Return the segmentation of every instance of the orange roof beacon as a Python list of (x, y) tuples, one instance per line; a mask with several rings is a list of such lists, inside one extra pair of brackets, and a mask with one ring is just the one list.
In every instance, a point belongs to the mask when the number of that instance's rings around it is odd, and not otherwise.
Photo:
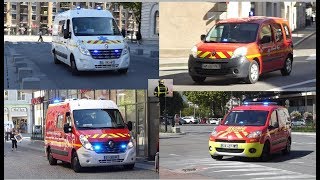
[(292, 70), (293, 52), (293, 44), (291, 36), (291, 31), (287, 20), (275, 17), (268, 17), (252, 16), (254, 17), (228, 19), (219, 21), (209, 32), (207, 35), (201, 35), (201, 41), (192, 48), (188, 63), (189, 74), (195, 82), (200, 83), (204, 81), (206, 77), (225, 76), (242, 79), (246, 82), (252, 84), (257, 82), (260, 74), (273, 71), (280, 70), (282, 75), (286, 76), (290, 74)]
[(290, 153), (292, 140), (291, 135), (291, 126), (290, 117), (287, 109), (281, 106), (275, 105), (271, 102), (246, 102), (245, 104), (231, 109), (219, 126), (214, 129), (209, 138), (209, 153), (213, 159), (221, 160), (225, 156), (237, 156), (253, 158), (258, 158), (262, 161), (266, 161), (270, 158), (270, 154), (281, 150), (284, 155)]
[(90, 100), (82, 99), (80, 100), (67, 100), (63, 102), (57, 102), (54, 104), (50, 104), (47, 111), (45, 133), (45, 147), (46, 155), (50, 165), (56, 165), (58, 160), (65, 162), (71, 163), (71, 166), (75, 172), (81, 171), (82, 167), (104, 166), (123, 165), (126, 169), (131, 169), (134, 167), (136, 158), (136, 152), (134, 142), (129, 132), (132, 130), (132, 123), (130, 120), (126, 125), (124, 122), (116, 104), (112, 101), (108, 100)]

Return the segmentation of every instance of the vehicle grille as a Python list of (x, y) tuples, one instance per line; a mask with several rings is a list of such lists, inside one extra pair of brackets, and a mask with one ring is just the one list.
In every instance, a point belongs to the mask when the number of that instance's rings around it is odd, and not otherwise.
[(220, 152), (224, 152), (237, 153), (241, 153), (245, 150), (243, 149), (234, 149), (220, 148), (216, 148), (216, 151)]
[(91, 54), (92, 58), (97, 59), (116, 59), (120, 58), (122, 51), (122, 49), (112, 49), (108, 50), (89, 50), (90, 54)]
[(244, 143), (247, 141), (243, 140), (228, 140), (220, 139), (216, 139), (215, 142), (221, 142), (234, 143)]
[(96, 145), (100, 146), (100, 150), (99, 148), (98, 150), (94, 148), (94, 151), (97, 153), (124, 153), (126, 150), (126, 148), (121, 148), (121, 145), (125, 144), (126, 145), (130, 142), (128, 141), (119, 141), (121, 142), (116, 142), (114, 143), (114, 147), (112, 148), (109, 146), (107, 142), (99, 143), (101, 142), (97, 143), (91, 143), (93, 147), (98, 146)]
[(109, 65), (95, 65), (95, 68), (98, 69), (103, 69), (113, 67), (118, 67), (118, 65), (113, 65), (115, 66)]
[(99, 163), (106, 163), (119, 162), (123, 162), (124, 159), (118, 159), (116, 160), (99, 160)]

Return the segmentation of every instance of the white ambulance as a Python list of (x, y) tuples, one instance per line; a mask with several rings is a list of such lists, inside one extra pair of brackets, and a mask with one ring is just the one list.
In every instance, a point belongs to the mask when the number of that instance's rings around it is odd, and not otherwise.
[(80, 71), (93, 71), (116, 70), (121, 73), (126, 73), (130, 63), (130, 59), (129, 48), (118, 27), (111, 13), (107, 10), (91, 9), (82, 9), (78, 7), (75, 9), (66, 11), (56, 15), (53, 26), (52, 41), (52, 52), (55, 64), (62, 62), (70, 66), (73, 75), (78, 75)]

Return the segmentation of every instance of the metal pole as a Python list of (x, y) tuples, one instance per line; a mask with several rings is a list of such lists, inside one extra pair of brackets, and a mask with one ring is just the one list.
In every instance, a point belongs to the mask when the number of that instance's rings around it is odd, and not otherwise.
[(166, 95), (164, 96), (165, 102), (165, 108), (164, 112), (165, 124), (165, 132), (167, 132), (167, 118), (166, 105)]

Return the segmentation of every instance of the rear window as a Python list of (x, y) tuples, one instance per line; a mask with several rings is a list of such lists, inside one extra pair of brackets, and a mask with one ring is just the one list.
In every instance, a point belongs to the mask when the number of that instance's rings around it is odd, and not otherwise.
[(283, 34), (282, 29), (280, 24), (274, 24), (272, 25), (275, 36), (275, 38), (276, 42), (280, 42), (283, 41)]
[(285, 24), (283, 24), (283, 26), (285, 33), (286, 39), (291, 39), (291, 36), (290, 31), (287, 25)]

